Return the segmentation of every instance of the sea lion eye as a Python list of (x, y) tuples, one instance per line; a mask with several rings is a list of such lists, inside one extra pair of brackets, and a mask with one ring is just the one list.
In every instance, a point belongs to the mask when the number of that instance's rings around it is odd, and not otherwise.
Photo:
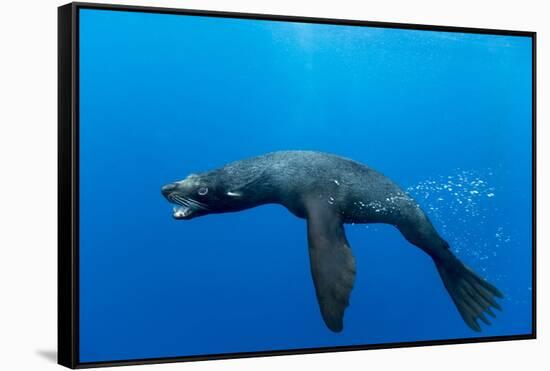
[(198, 191), (198, 194), (202, 196), (206, 195), (208, 192), (208, 188), (206, 187), (200, 187)]

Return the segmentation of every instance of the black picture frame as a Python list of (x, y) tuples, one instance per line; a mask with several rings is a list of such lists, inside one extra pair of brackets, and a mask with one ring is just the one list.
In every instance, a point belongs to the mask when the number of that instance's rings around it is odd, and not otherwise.
[[(278, 15), (163, 8), (139, 6), (115, 5), (77, 2), (58, 7), (58, 363), (69, 368), (84, 368), (105, 366), (145, 364), (205, 360), (268, 356), (344, 351), (454, 344), (530, 339), (536, 339), (536, 32), (412, 24), (378, 22), (338, 19), (301, 17)], [(346, 346), (251, 352), (247, 352), (161, 358), (138, 359), (84, 363), (79, 360), (79, 171), (79, 9), (98, 9), (123, 11), (188, 15), (215, 17), (314, 23), (340, 25), (351, 25), (390, 28), (484, 34), (526, 36), (532, 39), (532, 235), (532, 333), (523, 335), (483, 337)]]

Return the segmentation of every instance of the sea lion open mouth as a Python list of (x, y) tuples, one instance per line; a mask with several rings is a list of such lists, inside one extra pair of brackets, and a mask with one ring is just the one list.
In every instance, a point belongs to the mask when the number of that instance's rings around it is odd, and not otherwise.
[(184, 219), (191, 219), (198, 211), (203, 210), (207, 210), (207, 206), (199, 202), (190, 198), (183, 196), (175, 192), (165, 196), (172, 203), (177, 205), (173, 207), (172, 214), (174, 218), (179, 220)]
[(192, 216), (193, 212), (191, 208), (183, 206), (177, 206), (173, 207), (173, 217), (176, 219), (188, 219)]

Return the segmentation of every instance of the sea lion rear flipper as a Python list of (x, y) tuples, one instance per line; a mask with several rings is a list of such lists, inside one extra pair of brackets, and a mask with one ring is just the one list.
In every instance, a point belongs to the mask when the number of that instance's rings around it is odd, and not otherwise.
[(307, 219), (309, 251), (312, 274), (317, 297), (323, 318), (329, 329), (335, 332), (340, 332), (343, 327), (343, 318), (344, 312), (349, 303), (349, 297), (355, 280), (355, 261), (345, 234), (343, 225), (337, 212), (329, 205), (323, 205), (321, 200), (307, 204)]
[(482, 331), (477, 321), (478, 319), (489, 325), (490, 323), (484, 313), (495, 317), (490, 307), (501, 309), (500, 305), (496, 302), (495, 298), (503, 298), (502, 293), (495, 287), (475, 273), (465, 265), (448, 250), (438, 258), (434, 259), (436, 266), (445, 286), (465, 323), (473, 330), (477, 332)]

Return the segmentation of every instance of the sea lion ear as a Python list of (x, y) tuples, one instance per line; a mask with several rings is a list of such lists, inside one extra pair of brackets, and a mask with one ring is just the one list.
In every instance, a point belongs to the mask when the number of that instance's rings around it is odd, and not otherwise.
[(229, 190), (226, 193), (227, 196), (234, 198), (241, 198), (246, 193), (247, 189), (257, 183), (261, 179), (262, 173), (256, 173), (243, 179), (239, 179), (239, 182), (232, 183), (226, 186)]
[(225, 193), (227, 194), (225, 195), (227, 195), (234, 198), (238, 198), (242, 197), (242, 192), (238, 191), (229, 191)]

